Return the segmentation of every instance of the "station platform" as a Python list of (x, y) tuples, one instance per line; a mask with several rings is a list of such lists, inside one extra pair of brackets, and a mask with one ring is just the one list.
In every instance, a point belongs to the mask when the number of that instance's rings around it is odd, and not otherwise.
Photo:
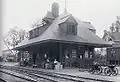
[(93, 74), (91, 74), (86, 71), (78, 71), (80, 70), (75, 68), (71, 69), (67, 69), (57, 70), (46, 69), (34, 68), (29, 68), (31, 69), (38, 70), (42, 71), (40, 70), (45, 71), (52, 72), (56, 73), (69, 75), (72, 76), (81, 77), (91, 79), (97, 79), (95, 80), (99, 79), (97, 80), (103, 80), (108, 81), (106, 80), (110, 81), (115, 82), (120, 82), (120, 74), (116, 76), (106, 76), (103, 74), (99, 75)]
[[(34, 70), (38, 70), (47, 72), (51, 72), (55, 73), (64, 74), (72, 76), (80, 77), (92, 79), (94, 79), (98, 80), (96, 79), (105, 80), (105, 82), (108, 80), (109, 81), (116, 82), (120, 82), (120, 67), (117, 67), (119, 71), (119, 74), (116, 76), (106, 76), (103, 74), (99, 75), (95, 74), (91, 74), (85, 70), (83, 69), (81, 69), (81, 70), (77, 68), (73, 68), (61, 69), (56, 70), (48, 69), (37, 68), (29, 67), (24, 67), (27, 68)], [(15, 66), (18, 64), (14, 64)]]

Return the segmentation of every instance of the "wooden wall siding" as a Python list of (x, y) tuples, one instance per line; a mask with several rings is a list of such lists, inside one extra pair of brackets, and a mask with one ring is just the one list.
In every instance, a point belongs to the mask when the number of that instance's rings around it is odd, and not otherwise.
[(107, 59), (108, 61), (112, 60), (116, 60), (114, 61), (119, 60), (120, 60), (120, 48), (108, 48), (107, 51)]
[[(89, 47), (85, 48), (85, 46), (78, 47), (80, 46), (72, 44), (67, 44), (56, 42), (49, 42), (51, 43), (46, 43), (46, 45), (36, 46), (36, 49), (35, 46), (33, 48), (35, 49), (29, 48), (29, 52), (31, 56), (31, 62), (28, 62), (32, 64), (37, 64), (39, 66), (43, 66), (41, 67), (45, 66), (41, 64), (45, 63), (47, 58), (49, 58), (50, 61), (54, 61), (54, 59), (55, 59), (63, 64), (64, 64), (65, 67), (86, 67), (90, 65), (88, 64), (92, 64), (92, 58), (89, 58), (90, 51), (93, 51), (94, 48)], [(88, 51), (88, 58), (85, 58), (85, 52), (86, 48)], [(67, 56), (69, 53), (69, 58), (66, 58), (66, 52), (67, 50)], [(44, 56), (46, 53), (47, 57), (45, 60)], [(81, 55), (84, 57), (80, 58), (80, 56)]]
[[(69, 58), (66, 59), (65, 57), (65, 67), (77, 67), (75, 66), (80, 67), (87, 67), (91, 64), (93, 64), (93, 58), (90, 58), (90, 53), (91, 51), (93, 56), (94, 52), (94, 48), (90, 48), (92, 47), (88, 48), (90, 47), (86, 48), (83, 46), (84, 47), (80, 47), (73, 45), (65, 45), (66, 47), (64, 51), (64, 55), (66, 55), (66, 50), (69, 55)], [(73, 57), (72, 54), (72, 50), (76, 50), (76, 57)], [(85, 54), (85, 50), (88, 50), (88, 56), (86, 59)], [(80, 55), (82, 55), (82, 58), (80, 58)]]

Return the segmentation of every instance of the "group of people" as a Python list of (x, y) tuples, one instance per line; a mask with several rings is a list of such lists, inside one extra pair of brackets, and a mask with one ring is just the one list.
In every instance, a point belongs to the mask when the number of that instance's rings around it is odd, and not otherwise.
[[(45, 55), (44, 53), (44, 64), (43, 64), (45, 69), (62, 69), (63, 68), (62, 64), (55, 59), (54, 60), (50, 60), (49, 56), (48, 58), (46, 53)], [(29, 61), (26, 57), (25, 59), (24, 57), (23, 61), (23, 63), (21, 59), (21, 64), (24, 64), (22, 65), (27, 66)]]
[(59, 69), (57, 70), (62, 69), (62, 66), (60, 62), (58, 62), (55, 58), (54, 61), (50, 61), (49, 58), (47, 58), (45, 64), (44, 68), (47, 69), (57, 69), (55, 70)]
[(49, 61), (47, 58), (47, 62), (45, 64), (45, 68), (48, 69), (60, 69), (60, 64), (61, 66), (60, 61), (59, 63), (56, 59), (53, 61)]

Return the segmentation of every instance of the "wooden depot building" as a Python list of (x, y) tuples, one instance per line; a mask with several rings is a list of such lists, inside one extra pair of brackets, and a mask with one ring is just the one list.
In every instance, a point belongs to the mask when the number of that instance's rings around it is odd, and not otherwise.
[(120, 65), (120, 31), (116, 31), (112, 32), (113, 31), (106, 31), (105, 29), (103, 39), (107, 42), (113, 45), (111, 47), (107, 47), (106, 51), (107, 55), (107, 60), (109, 63), (110, 64)]
[(45, 61), (45, 58), (49, 59), (49, 61), (54, 61), (55, 59), (62, 64), (63, 64), (64, 67), (87, 67), (91, 64), (93, 63), (94, 52), (94, 48), (106, 47), (109, 46), (109, 45), (95, 34), (96, 32), (95, 28), (93, 27), (91, 23), (87, 22), (84, 22), (75, 17), (71, 14), (67, 12), (65, 12), (59, 15), (59, 7), (57, 3), (53, 3), (52, 6), (51, 11), (48, 11), (47, 13), (42, 20), (43, 20), (42, 24), (37, 26), (37, 27), (29, 31), (29, 39), (27, 40), (25, 40), (18, 44), (15, 49), (20, 51), (19, 57), (20, 55), (21, 59), (22, 60), (23, 60), (25, 56), (25, 54), (23, 55), (24, 52), (30, 53), (29, 54), (30, 59), (29, 62), (31, 61), (31, 64), (36, 64), (42, 67), (42, 65)]

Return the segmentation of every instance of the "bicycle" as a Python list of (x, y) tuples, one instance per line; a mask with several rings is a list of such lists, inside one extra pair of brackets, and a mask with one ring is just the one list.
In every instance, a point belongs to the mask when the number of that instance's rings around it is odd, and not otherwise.
[(101, 74), (102, 72), (102, 67), (99, 65), (92, 65), (89, 70), (89, 73), (93, 74), (98, 73), (96, 74)]
[(110, 66), (106, 66), (108, 67), (104, 69), (104, 74), (108, 76), (113, 75), (114, 76), (118, 75), (118, 70), (115, 65), (108, 65)]

